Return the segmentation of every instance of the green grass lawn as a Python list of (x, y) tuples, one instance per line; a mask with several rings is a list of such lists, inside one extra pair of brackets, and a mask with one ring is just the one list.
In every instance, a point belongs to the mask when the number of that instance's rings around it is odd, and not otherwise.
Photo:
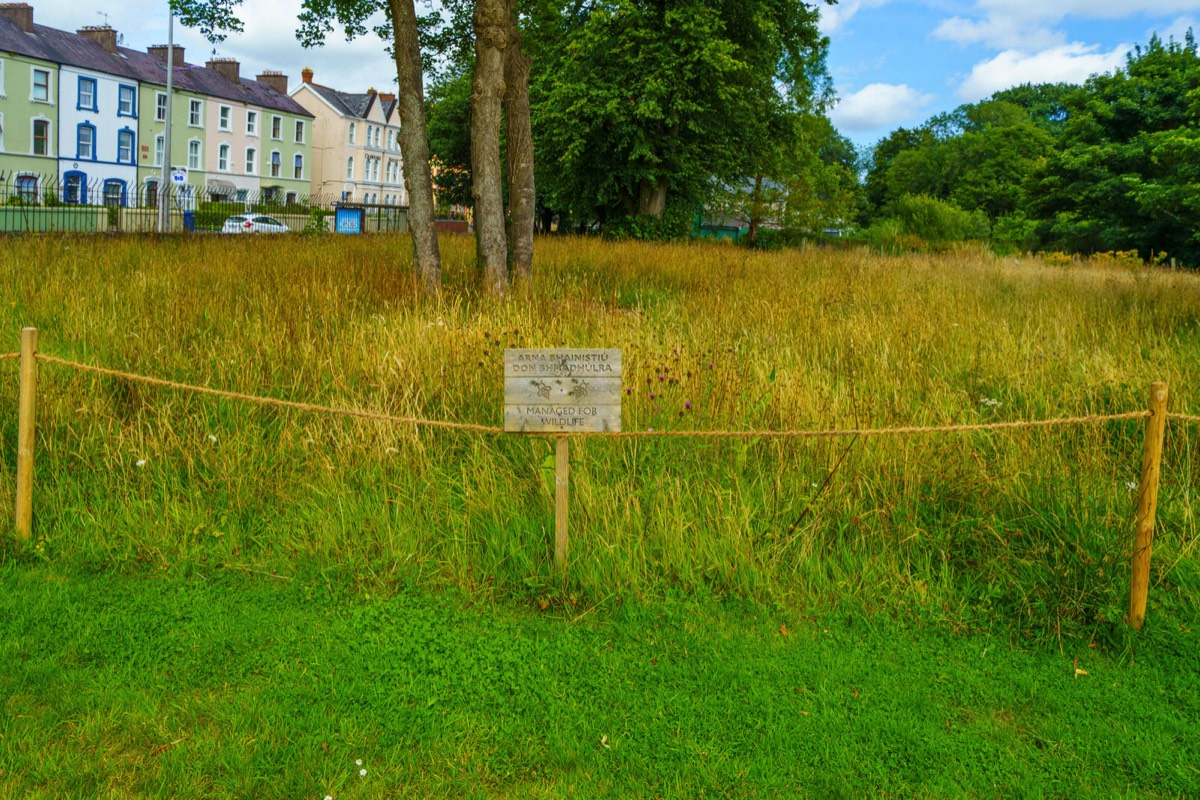
[(352, 583), (313, 574), (284, 579), (199, 568), (186, 575), (153, 573), (65, 573), (46, 563), (10, 561), (0, 568), (0, 770), (0, 797), (274, 797), (305, 798), (480, 797), (791, 797), (1186, 798), (1200, 794), (1200, 649), (1191, 630), (1152, 619), (1145, 643), (1122, 654), (1081, 641), (1027, 651), (987, 631), (962, 632), (925, 607), (906, 614), (831, 611), (819, 617), (794, 618), (743, 604), (695, 597), (584, 608), (566, 601), (543, 612), (534, 604), (480, 604), (458, 591), (431, 592), (401, 583), (387, 600), (359, 594)]
[[(1143, 441), (1140, 421), (952, 435), (830, 440), (577, 440), (571, 444), (571, 555), (565, 577), (554, 568), (551, 447), (545, 437), (487, 436), (264, 408), (41, 364), (32, 543), (13, 538), (17, 365), (4, 361), (0, 376), (0, 797), (933, 797), (1200, 798), (1200, 668), (1194, 630), (1200, 630), (1200, 426), (1172, 419), (1167, 429), (1145, 632), (1126, 626), (1133, 509)], [(503, 406), (502, 350), (511, 347), (621, 347), (624, 366), (623, 423), (628, 430), (781, 430), (969, 424), (1145, 410), (1151, 380), (1169, 382), (1172, 411), (1200, 414), (1200, 282), (1195, 275), (1107, 261), (1057, 264), (964, 251), (884, 258), (848, 248), (767, 253), (709, 244), (666, 246), (554, 237), (539, 240), (533, 283), (502, 299), (478, 292), (470, 238), (444, 237), (445, 292), (426, 299), (413, 281), (407, 239), (45, 237), (6, 239), (0, 259), (0, 353), (15, 350), (21, 326), (37, 326), (43, 354), (247, 394), (435, 420), (499, 425)]]

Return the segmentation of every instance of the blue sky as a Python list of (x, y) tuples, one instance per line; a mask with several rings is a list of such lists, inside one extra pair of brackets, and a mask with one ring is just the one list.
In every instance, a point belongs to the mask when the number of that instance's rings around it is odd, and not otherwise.
[[(822, 30), (831, 40), (828, 64), (840, 101), (830, 114), (837, 128), (858, 145), (871, 145), (899, 126), (918, 125), (932, 115), (983, 98), (1000, 89), (1026, 82), (1061, 81), (1082, 82), (1091, 74), (1119, 68), (1131, 47), (1147, 42), (1153, 32), (1180, 39), (1190, 26), (1200, 32), (1200, 0), (842, 0), (834, 6), (822, 5)], [(351, 43), (333, 34), (325, 48), (304, 51), (294, 39), (299, 0), (245, 0), (239, 12), (246, 30), (216, 47), (218, 55), (240, 59), (244, 75), (255, 75), (266, 68), (284, 71), (295, 86), (304, 65), (314, 68), (316, 81), (349, 92), (361, 92), (372, 86), (384, 92), (395, 84), (395, 69), (379, 41), (373, 34)], [(124, 45), (139, 49), (166, 42), (166, 0), (115, 0), (85, 5), (78, 0), (28, 0), (35, 8), (35, 22), (67, 30), (107, 21), (124, 36)], [(176, 28), (176, 42), (185, 45), (188, 62), (203, 63), (215, 49), (193, 32)]]
[(828, 64), (840, 102), (830, 114), (837, 128), (858, 145), (871, 145), (897, 127), (918, 125), (934, 114), (982, 99), (998, 90), (1027, 82), (1083, 82), (1089, 75), (1118, 69), (1133, 46), (1147, 42), (1152, 34), (1181, 39), (1190, 26), (1200, 33), (1200, 0), (878, 0), (842, 0), (836, 5), (822, 8), (822, 31), (831, 39)]

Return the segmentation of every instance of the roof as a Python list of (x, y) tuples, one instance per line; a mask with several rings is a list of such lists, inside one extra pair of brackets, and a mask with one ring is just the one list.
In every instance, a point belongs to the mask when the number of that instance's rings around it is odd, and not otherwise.
[[(314, 83), (305, 83), (309, 87), (333, 107), (337, 111), (345, 116), (365, 119), (368, 115), (374, 101), (378, 99), (379, 95), (373, 91), (363, 94), (354, 94), (341, 92), (329, 87)], [(387, 103), (381, 106), (385, 119), (390, 118), (390, 109)], [(395, 101), (390, 102), (394, 107)]]
[[(99, 44), (78, 34), (34, 24), (32, 33), (26, 33), (11, 19), (0, 16), (0, 51), (13, 53), (59, 64), (126, 78), (136, 81), (166, 86), (166, 64), (164, 60), (145, 52), (119, 47), (116, 53), (110, 53)], [(216, 71), (190, 64), (174, 68), (173, 85), (183, 90), (312, 118), (312, 114), (291, 98), (256, 80), (241, 78), (239, 84), (232, 83)]]

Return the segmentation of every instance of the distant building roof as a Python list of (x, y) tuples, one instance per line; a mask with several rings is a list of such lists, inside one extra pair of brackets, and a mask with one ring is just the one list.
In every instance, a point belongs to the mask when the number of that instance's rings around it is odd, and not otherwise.
[[(12, 19), (0, 15), (0, 50), (67, 66), (75, 67), (147, 83), (166, 86), (166, 61), (148, 53), (120, 47), (111, 52), (95, 41), (82, 35), (35, 24), (28, 34)], [(173, 85), (179, 89), (312, 118), (312, 114), (285, 94), (281, 94), (266, 84), (252, 79), (241, 79), (239, 83), (233, 83), (216, 71), (191, 64), (185, 64), (174, 69)]]

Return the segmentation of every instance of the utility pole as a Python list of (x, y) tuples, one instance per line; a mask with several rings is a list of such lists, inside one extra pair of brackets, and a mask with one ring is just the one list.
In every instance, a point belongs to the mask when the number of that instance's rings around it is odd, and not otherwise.
[(158, 194), (159, 214), (159, 233), (167, 233), (170, 229), (170, 201), (173, 191), (171, 172), (171, 153), (173, 102), (173, 30), (174, 12), (168, 3), (169, 18), (167, 56), (166, 111), (162, 171)]

